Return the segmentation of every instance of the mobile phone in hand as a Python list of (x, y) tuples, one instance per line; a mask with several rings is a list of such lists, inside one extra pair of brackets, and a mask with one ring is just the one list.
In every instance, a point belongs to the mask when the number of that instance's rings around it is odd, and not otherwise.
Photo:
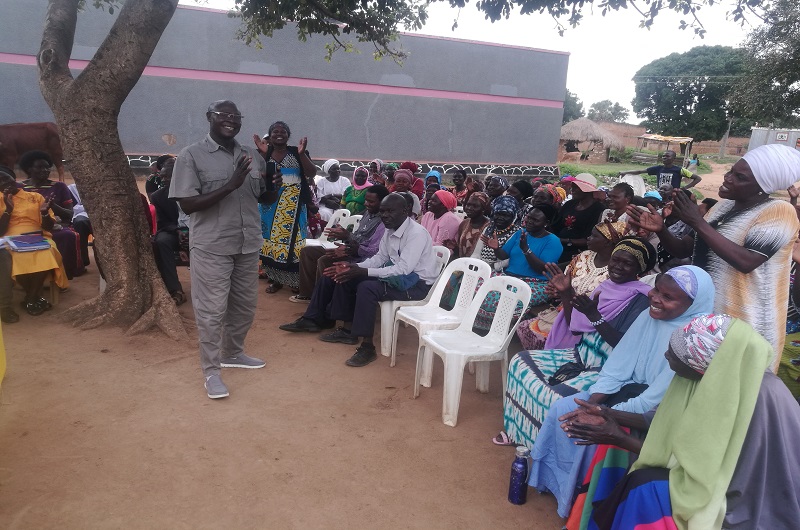
[(277, 171), (277, 167), (276, 162), (272, 161), (266, 161), (266, 191), (274, 191), (274, 184), (273, 179)]

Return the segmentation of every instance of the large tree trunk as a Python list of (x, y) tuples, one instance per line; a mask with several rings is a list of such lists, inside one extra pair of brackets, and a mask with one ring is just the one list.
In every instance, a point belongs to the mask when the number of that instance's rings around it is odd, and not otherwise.
[(177, 6), (177, 0), (127, 0), (110, 32), (87, 67), (77, 78), (73, 79), (68, 64), (73, 45), (79, 0), (50, 0), (39, 56), (40, 88), (59, 125), (67, 164), (78, 186), (93, 227), (96, 248), (107, 283), (107, 289), (96, 298), (83, 302), (70, 311), (70, 318), (79, 326), (85, 329), (106, 325), (122, 326), (130, 333), (141, 332), (156, 326), (174, 339), (187, 337), (183, 323), (155, 265), (148, 226), (135, 178), (129, 166), (118, 135), (118, 116), (122, 104), (140, 77)]

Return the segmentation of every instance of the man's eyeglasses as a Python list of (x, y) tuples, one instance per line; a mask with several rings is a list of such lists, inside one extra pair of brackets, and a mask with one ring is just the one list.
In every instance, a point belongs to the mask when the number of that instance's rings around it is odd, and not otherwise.
[(213, 111), (208, 111), (212, 114), (215, 114), (220, 118), (224, 120), (238, 121), (242, 121), (244, 115), (238, 114), (233, 114), (225, 112)]

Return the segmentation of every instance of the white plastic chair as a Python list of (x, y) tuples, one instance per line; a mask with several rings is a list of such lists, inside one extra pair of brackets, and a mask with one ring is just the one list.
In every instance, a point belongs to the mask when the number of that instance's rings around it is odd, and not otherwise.
[[(380, 302), (381, 326), (381, 354), (388, 357), (391, 356), (392, 340), (392, 328), (396, 312), (400, 307), (425, 305), (431, 296), (431, 290), (428, 294), (425, 299), (416, 301), (392, 301), (392, 300)], [(452, 252), (447, 248), (443, 246), (433, 246), (433, 250), (437, 261), (437, 275), (441, 275), (442, 271), (449, 261)]]
[[(392, 356), (390, 366), (395, 367), (398, 329), (401, 321), (417, 329), (420, 336), (430, 331), (444, 329), (456, 329), (465, 315), (480, 284), (489, 279), (491, 275), (491, 267), (485, 262), (479, 259), (469, 258), (459, 258), (450, 263), (444, 270), (433, 287), (425, 305), (400, 307), (395, 314), (390, 351)], [(461, 272), (460, 285), (457, 298), (452, 309), (448, 310), (440, 307), (441, 298), (452, 276), (455, 272)]]
[(361, 215), (351, 215), (344, 220), (340, 223), (343, 228), (352, 232), (356, 228), (363, 216)]
[[(334, 212), (324, 228), (327, 229), (338, 225), (342, 225), (347, 222), (350, 216), (349, 210), (345, 209), (339, 209)], [(305, 241), (306, 246), (321, 246), (325, 248), (335, 248), (335, 243), (329, 241), (324, 229), (319, 238), (310, 238)]]
[[(458, 328), (451, 330), (441, 330), (433, 331), (422, 336), (418, 353), (414, 387), (414, 398), (418, 397), (423, 364), (426, 356), (439, 355), (444, 361), (444, 373), (442, 419), (445, 424), (452, 427), (456, 426), (465, 366), (470, 362), (476, 362), (476, 389), (483, 393), (488, 392), (489, 380), (489, 361), (500, 360), (504, 393), (507, 385), (508, 349), (511, 340), (530, 302), (531, 291), (529, 286), (520, 279), (506, 276), (496, 276), (486, 281), (473, 299), (469, 308)], [(487, 335), (482, 337), (471, 331), (480, 306), (491, 291), (499, 291), (500, 297), (491, 327)], [(515, 316), (517, 305), (522, 302), (522, 311)]]
[(463, 206), (458, 206), (454, 209), (454, 213), (462, 220), (466, 219), (466, 214), (464, 210)]

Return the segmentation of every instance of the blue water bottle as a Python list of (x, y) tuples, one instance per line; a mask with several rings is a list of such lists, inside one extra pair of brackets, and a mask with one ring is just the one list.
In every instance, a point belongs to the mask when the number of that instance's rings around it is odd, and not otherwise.
[(508, 499), (512, 504), (521, 505), (526, 503), (527, 496), (529, 469), (528, 460), (530, 456), (530, 452), (525, 446), (520, 446), (516, 448), (516, 457), (512, 464), (511, 469)]

